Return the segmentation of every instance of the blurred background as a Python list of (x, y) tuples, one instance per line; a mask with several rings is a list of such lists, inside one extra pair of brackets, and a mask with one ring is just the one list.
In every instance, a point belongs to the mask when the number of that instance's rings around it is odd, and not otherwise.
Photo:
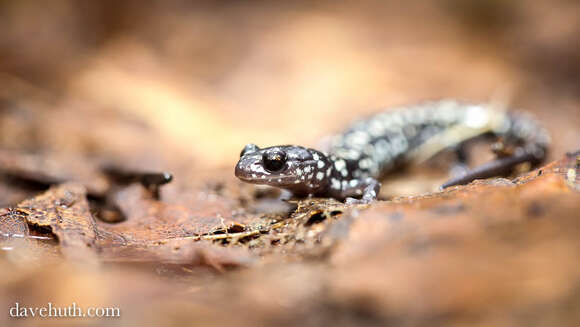
[[(393, 106), (449, 97), (472, 102), (500, 101), (535, 114), (553, 135), (550, 159), (560, 159), (565, 152), (580, 150), (580, 2), (575, 0), (307, 1), (146, 1), (0, 0), (0, 208), (12, 206), (66, 180), (79, 182), (88, 187), (90, 210), (66, 219), (96, 219), (100, 244), (113, 241), (116, 261), (54, 264), (67, 249), (67, 242), (40, 242), (39, 252), (1, 249), (0, 308), (8, 308), (16, 302), (120, 306), (124, 320), (98, 320), (93, 324), (132, 326), (196, 323), (223, 325), (295, 325), (297, 320), (309, 325), (394, 325), (488, 326), (562, 326), (579, 321), (580, 283), (577, 197), (550, 171), (537, 183), (519, 188), (498, 188), (488, 197), (477, 188), (409, 204), (377, 203), (377, 208), (353, 213), (332, 211), (326, 220), (317, 205), (287, 220), (288, 212), (265, 214), (268, 198), (233, 177), (233, 167), (244, 144), (252, 142), (262, 146), (290, 143), (316, 147), (327, 136), (340, 131), (354, 119)], [(108, 183), (102, 165), (129, 171), (171, 171), (176, 179), (162, 189), (162, 201), (154, 201), (137, 186)], [(191, 235), (219, 236), (231, 231), (256, 230), (278, 219), (284, 227), (263, 233), (253, 242), (191, 242)], [(128, 244), (143, 246), (161, 262), (182, 254), (186, 265), (140, 265), (130, 260), (152, 260), (138, 252), (128, 255), (121, 251)], [(1, 208), (2, 237), (10, 238), (16, 227), (29, 228), (20, 213)], [(395, 189), (383, 184), (382, 197), (428, 191), (442, 181), (415, 187), (407, 178)], [(106, 218), (110, 199), (130, 215), (126, 222)], [(34, 326), (39, 319), (12, 319), (5, 313), (0, 324)], [(234, 266), (251, 262), (250, 268), (220, 273), (229, 262)], [(193, 269), (200, 265), (208, 266), (202, 275)], [(180, 244), (164, 242), (185, 235)], [(47, 200), (36, 205), (62, 205)], [(273, 196), (269, 205), (283, 203)]]
[(232, 167), (243, 145), (252, 142), (262, 145), (289, 143), (316, 146), (323, 137), (339, 131), (353, 119), (389, 106), (412, 103), (449, 96), (470, 102), (500, 100), (535, 113), (555, 136), (554, 156), (580, 147), (580, 19), (580, 3), (573, 0), (536, 1), (454, 0), (409, 2), (403, 5), (398, 1), (309, 1), (305, 2), (237, 1), (53, 1), (0, 1), (0, 147), (11, 149), (77, 154), (144, 165), (148, 168), (171, 167)]

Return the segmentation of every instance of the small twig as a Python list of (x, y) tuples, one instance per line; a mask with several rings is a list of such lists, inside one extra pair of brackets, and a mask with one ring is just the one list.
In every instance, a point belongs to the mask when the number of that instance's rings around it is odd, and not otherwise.
[(259, 234), (263, 231), (260, 230), (252, 230), (254, 231), (250, 231), (235, 233), (229, 233), (213, 235), (205, 235), (197, 236), (193, 237), (193, 239), (202, 240), (216, 240), (232, 238), (242, 238)]

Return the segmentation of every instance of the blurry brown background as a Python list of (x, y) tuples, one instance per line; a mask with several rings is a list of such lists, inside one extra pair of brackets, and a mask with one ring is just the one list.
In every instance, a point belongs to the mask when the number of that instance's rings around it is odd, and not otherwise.
[[(580, 7), (576, 1), (470, 1), (448, 0), (402, 3), (397, 1), (331, 2), (287, 2), (98, 1), (88, 2), (66, 1), (0, 1), (0, 80), (2, 101), (2, 146), (59, 151), (79, 151), (100, 156), (120, 156), (130, 148), (159, 166), (193, 157), (198, 165), (232, 167), (243, 144), (253, 142), (262, 145), (294, 143), (316, 146), (321, 137), (338, 131), (354, 118), (396, 104), (416, 103), (422, 100), (449, 97), (470, 101), (504, 101), (537, 114), (554, 135), (556, 156), (579, 147), (580, 47)], [(46, 125), (32, 137), (29, 125), (36, 119)]]
[[(37, 242), (22, 251), (1, 251), (0, 268), (0, 312), (18, 300), (36, 306), (50, 301), (66, 304), (120, 306), (124, 319), (93, 320), (88, 323), (126, 325), (194, 323), (224, 325), (294, 325), (297, 321), (309, 325), (428, 325), (559, 326), (579, 321), (580, 281), (577, 208), (578, 198), (557, 175), (559, 166), (521, 188), (482, 185), (439, 197), (381, 203), (366, 211), (350, 211), (331, 201), (304, 205), (294, 212), (280, 215), (277, 198), (261, 198), (250, 187), (234, 180), (233, 167), (244, 144), (254, 142), (261, 146), (292, 142), (312, 147), (356, 118), (388, 107), (446, 97), (469, 101), (502, 101), (535, 114), (551, 132), (554, 141), (550, 160), (580, 148), (580, 3), (574, 0), (528, 1), (521, 0), (363, 1), (318, 1), (288, 2), (260, 1), (68, 1), (0, 0), (0, 164), (2, 173), (41, 182), (33, 185), (0, 179), (1, 206), (12, 206), (70, 178), (89, 187), (91, 210), (72, 219), (96, 218), (101, 238), (99, 260), (59, 261), (60, 255), (72, 252), (67, 244)], [(147, 199), (136, 185), (103, 187), (100, 164), (138, 170), (169, 170), (176, 179), (162, 190), (162, 201)], [(111, 224), (95, 213), (104, 203), (100, 197), (116, 200), (129, 217), (125, 223)], [(247, 242), (211, 242), (212, 237), (239, 232), (259, 232)], [(14, 320), (3, 314), (0, 324), (36, 325), (37, 319)], [(193, 236), (208, 236), (209, 242), (192, 242)], [(1, 216), (15, 218), (6, 208)], [(242, 269), (228, 272), (228, 264)], [(324, 209), (336, 218), (324, 218)]]

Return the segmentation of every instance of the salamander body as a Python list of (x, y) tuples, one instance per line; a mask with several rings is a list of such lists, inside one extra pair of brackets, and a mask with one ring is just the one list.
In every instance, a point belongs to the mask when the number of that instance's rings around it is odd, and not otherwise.
[(477, 178), (485, 178), (504, 174), (515, 165), (524, 162), (535, 164), (542, 162), (546, 155), (550, 140), (547, 131), (536, 121), (525, 113), (500, 111), (487, 104), (466, 104), (451, 100), (441, 100), (417, 105), (395, 108), (355, 122), (350, 128), (333, 138), (328, 153), (295, 145), (285, 145), (260, 148), (253, 144), (245, 145), (235, 169), (235, 175), (245, 182), (268, 185), (286, 189), (299, 196), (312, 195), (366, 203), (375, 200), (380, 188), (379, 177), (413, 160), (426, 160), (441, 151), (457, 146), (470, 139), (480, 136), (490, 134), (501, 138), (504, 145), (508, 145), (511, 150), (509, 154), (504, 153), (502, 158), (467, 173), (445, 184), (447, 186), (467, 183)]

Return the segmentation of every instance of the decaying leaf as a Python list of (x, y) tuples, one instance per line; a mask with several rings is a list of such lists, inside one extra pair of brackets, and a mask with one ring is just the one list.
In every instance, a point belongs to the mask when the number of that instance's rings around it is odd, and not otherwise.
[[(97, 223), (90, 211), (84, 186), (68, 183), (55, 187), (32, 199), (21, 202), (15, 209), (6, 211), (2, 222), (7, 235), (19, 226), (23, 233), (27, 231), (25, 221), (30, 225), (49, 228), (58, 238), (60, 248), (67, 256), (78, 259), (84, 256), (88, 256), (94, 259), (98, 256), (101, 260), (121, 262), (157, 262), (196, 265), (210, 265), (219, 269), (223, 266), (233, 266), (250, 263), (251, 259), (246, 252), (236, 249), (227, 249), (198, 242), (208, 238), (203, 236), (222, 228), (226, 230), (235, 224), (216, 217), (202, 217), (203, 211), (197, 214), (180, 206), (168, 205), (153, 199), (149, 193), (140, 185), (136, 184), (121, 192), (120, 197), (125, 205), (121, 206), (128, 218), (126, 222), (117, 224)], [(18, 225), (16, 218), (23, 218)]]
[(65, 184), (52, 188), (43, 194), (32, 199), (21, 202), (15, 209), (26, 214), (26, 221), (30, 224), (42, 227), (48, 227), (59, 240), (61, 248), (64, 254), (79, 259), (87, 256), (92, 257), (96, 250), (95, 245), (97, 234), (96, 226), (91, 214), (86, 196), (86, 190), (82, 185), (76, 184)]
[(17, 237), (24, 238), (29, 235), (29, 231), (28, 226), (25, 219), (26, 215), (20, 211), (8, 208), (0, 209), (0, 240), (4, 241), (13, 237)]

